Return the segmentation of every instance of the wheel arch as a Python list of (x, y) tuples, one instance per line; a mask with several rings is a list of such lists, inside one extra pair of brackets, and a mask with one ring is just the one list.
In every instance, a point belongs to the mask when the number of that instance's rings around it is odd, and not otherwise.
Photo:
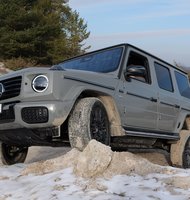
[(110, 135), (113, 136), (120, 136), (124, 135), (124, 132), (122, 128), (120, 115), (114, 100), (113, 97), (108, 94), (102, 92), (90, 90), (84, 90), (77, 99), (76, 103), (79, 99), (89, 97), (95, 97), (99, 99), (103, 104), (104, 105), (108, 115), (110, 126)]
[(70, 114), (79, 100), (83, 98), (94, 97), (99, 99), (103, 104), (104, 105), (108, 115), (110, 126), (110, 136), (120, 136), (125, 135), (124, 131), (123, 131), (121, 123), (121, 119), (116, 105), (114, 101), (113, 97), (108, 94), (104, 93), (100, 91), (92, 90), (87, 89), (80, 92), (77, 96), (72, 106), (72, 108), (66, 119), (61, 126), (61, 132), (63, 133), (62, 137), (64, 137), (67, 141), (68, 139), (68, 120), (70, 116)]

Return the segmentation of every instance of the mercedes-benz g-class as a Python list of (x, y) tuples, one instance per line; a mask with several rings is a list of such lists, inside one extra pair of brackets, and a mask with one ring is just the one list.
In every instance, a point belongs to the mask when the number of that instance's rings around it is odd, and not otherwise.
[(5, 164), (12, 164), (24, 161), (27, 155), (28, 147), (40, 145), (49, 146), (64, 146), (66, 142), (70, 142), (71, 146), (83, 150), (91, 139), (95, 139), (107, 145), (115, 146), (124, 146), (129, 149), (138, 148), (164, 148), (170, 152), (172, 164), (178, 166), (190, 169), (190, 88), (187, 74), (182, 70), (140, 49), (128, 44), (122, 44), (89, 53), (69, 59), (50, 68), (29, 68), (4, 75), (0, 77), (0, 139), (1, 143), (0, 148), (1, 161)]

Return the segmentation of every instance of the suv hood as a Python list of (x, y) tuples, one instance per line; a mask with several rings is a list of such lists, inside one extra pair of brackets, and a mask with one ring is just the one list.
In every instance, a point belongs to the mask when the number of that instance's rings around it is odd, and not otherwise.
[(115, 89), (117, 82), (118, 78), (112, 74), (108, 74), (93, 72), (88, 71), (74, 70), (65, 70), (67, 71), (63, 71), (64, 77), (66, 79), (70, 79), (76, 81), (85, 83), (94, 85), (111, 89)]

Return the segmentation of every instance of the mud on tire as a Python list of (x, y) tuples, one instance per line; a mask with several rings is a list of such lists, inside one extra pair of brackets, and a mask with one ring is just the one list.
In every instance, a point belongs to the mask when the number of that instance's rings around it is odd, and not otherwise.
[(70, 143), (72, 148), (76, 148), (80, 150), (83, 150), (91, 139), (95, 139), (100, 142), (104, 144), (109, 145), (110, 141), (109, 126), (109, 122), (106, 110), (102, 102), (97, 98), (86, 98), (79, 100), (76, 104), (73, 110), (69, 119), (68, 127), (69, 131), (69, 137)]
[(186, 168), (190, 168), (190, 131), (184, 130), (183, 129), (180, 133), (180, 140), (176, 143), (171, 145), (171, 149), (170, 154), (172, 165), (178, 167)]

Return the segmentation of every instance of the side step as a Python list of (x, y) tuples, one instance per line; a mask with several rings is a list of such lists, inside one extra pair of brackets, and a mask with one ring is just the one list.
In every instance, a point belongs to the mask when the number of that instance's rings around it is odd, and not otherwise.
[(137, 131), (129, 130), (125, 129), (125, 132), (126, 136), (138, 137), (149, 138), (163, 139), (168, 140), (179, 140), (180, 138), (178, 133), (161, 133), (149, 132)]

